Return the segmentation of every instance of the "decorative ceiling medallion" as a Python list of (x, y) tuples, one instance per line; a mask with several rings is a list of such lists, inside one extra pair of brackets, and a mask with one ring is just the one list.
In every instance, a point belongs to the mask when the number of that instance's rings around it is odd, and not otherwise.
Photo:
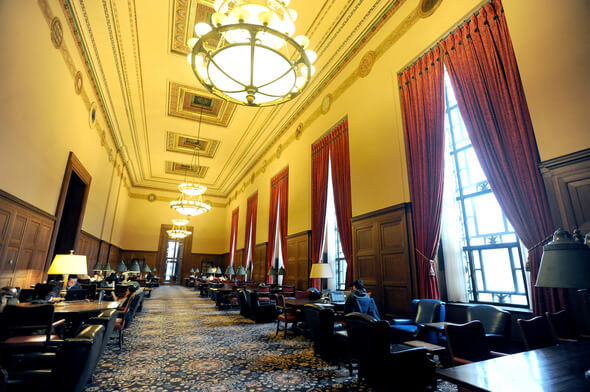
[(74, 85), (76, 94), (80, 94), (82, 90), (83, 84), (83, 77), (81, 72), (79, 71), (77, 71), (75, 76)]
[(167, 151), (183, 153), (193, 155), (197, 148), (201, 157), (214, 158), (215, 155), (220, 144), (220, 141), (211, 139), (203, 138), (198, 139), (192, 136), (171, 132), (167, 132), (167, 142), (166, 147)]
[(63, 30), (61, 22), (57, 17), (54, 17), (51, 22), (51, 40), (55, 48), (60, 48), (63, 41)]
[(181, 163), (177, 162), (167, 161), (165, 163), (165, 172), (168, 174), (184, 175), (192, 177), (203, 178), (207, 175), (208, 167)]
[(96, 123), (97, 111), (97, 107), (96, 102), (92, 102), (90, 107), (89, 114), (89, 122), (90, 128), (94, 128), (94, 127)]
[(362, 78), (368, 76), (371, 71), (374, 64), (375, 63), (376, 55), (375, 51), (369, 51), (363, 56), (361, 60), (358, 68), (359, 76)]
[(420, 16), (421, 18), (425, 18), (433, 14), (434, 12), (438, 7), (442, 1), (443, 0), (421, 0), (419, 7)]
[(213, 7), (213, 1), (199, 0), (174, 0), (174, 7), (172, 17), (171, 51), (186, 56), (192, 50), (188, 45), (188, 39), (195, 37), (193, 26), (199, 22), (209, 22), (211, 16), (215, 11)]
[(198, 121), (202, 111), (202, 122), (219, 126), (227, 127), (231, 121), (237, 105), (224, 100), (208, 92), (192, 87), (173, 82), (169, 83), (168, 115)]
[(321, 103), (321, 112), (324, 114), (328, 113), (328, 112), (330, 109), (332, 102), (332, 96), (331, 94), (327, 94), (323, 99)]
[(151, 193), (147, 195), (147, 200), (151, 202), (154, 202), (157, 198), (156, 194), (152, 193)]

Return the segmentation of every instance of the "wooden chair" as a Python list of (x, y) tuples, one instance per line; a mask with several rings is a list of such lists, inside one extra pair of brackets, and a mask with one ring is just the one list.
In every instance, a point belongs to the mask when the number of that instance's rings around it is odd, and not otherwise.
[(589, 338), (590, 336), (580, 334), (574, 321), (566, 310), (562, 310), (554, 313), (546, 312), (545, 314), (549, 323), (550, 327), (555, 339), (556, 339), (560, 342), (571, 342)]
[(277, 317), (277, 328), (275, 336), (276, 337), (281, 329), (280, 327), (281, 323), (285, 324), (282, 329), (284, 332), (284, 337), (286, 337), (288, 326), (288, 324), (292, 324), (293, 327), (297, 321), (297, 317), (294, 309), (286, 305), (284, 295), (277, 295), (277, 310), (279, 311), (279, 315)]
[[(0, 327), (2, 330), (3, 339), (0, 346), (5, 350), (35, 349), (36, 350), (47, 348), (50, 342), (56, 340), (61, 340), (61, 336), (54, 332), (56, 328), (64, 324), (65, 319), (54, 321), (54, 305), (50, 304), (44, 305), (25, 306), (11, 305), (7, 305), (2, 313), (0, 313)], [(38, 334), (37, 331), (42, 331), (42, 334)]]
[(478, 319), (464, 324), (445, 324), (445, 330), (450, 358), (457, 364), (465, 364), (475, 362), (506, 355), (506, 354), (493, 351), (490, 351), (486, 337), (483, 325)]
[(517, 320), (526, 349), (527, 350), (532, 350), (552, 346), (558, 344), (552, 332), (547, 318), (542, 316), (538, 316), (528, 320), (520, 319)]

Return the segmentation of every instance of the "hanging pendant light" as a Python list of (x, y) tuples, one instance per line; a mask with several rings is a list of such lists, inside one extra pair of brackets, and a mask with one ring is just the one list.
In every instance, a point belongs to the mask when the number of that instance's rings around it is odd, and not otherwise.
[(193, 50), (188, 56), (188, 60), (195, 75), (204, 87), (214, 94), (230, 101), (249, 106), (266, 106), (279, 104), (294, 98), (304, 90), (315, 70), (312, 64), (316, 58), (315, 52), (306, 49), (310, 40), (304, 35), (294, 36), (297, 11), (287, 8), (289, 0), (216, 0), (213, 7), (216, 11), (211, 17), (211, 25), (199, 22), (195, 26), (195, 33), (199, 39), (191, 38), (188, 43)]
[(182, 239), (192, 234), (185, 226), (189, 223), (189, 220), (185, 218), (179, 218), (177, 219), (172, 219), (173, 224), (172, 228), (166, 231), (169, 237), (173, 239)]
[[(182, 215), (189, 216), (196, 216), (208, 212), (211, 208), (211, 206), (202, 200), (202, 195), (207, 189), (207, 187), (203, 185), (194, 183), (186, 182), (187, 171), (185, 171), (185, 181), (178, 186), (180, 193), (179, 198), (170, 202), (170, 207)], [(194, 151), (190, 167), (193, 167), (196, 158), (197, 167), (201, 166), (200, 165), (199, 145)], [(200, 144), (200, 133), (203, 107), (201, 109), (198, 130), (197, 143)]]

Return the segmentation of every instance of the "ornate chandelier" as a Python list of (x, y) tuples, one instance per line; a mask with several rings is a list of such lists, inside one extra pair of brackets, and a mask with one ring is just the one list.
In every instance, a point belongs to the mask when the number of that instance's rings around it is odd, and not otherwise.
[[(181, 192), (179, 198), (170, 202), (170, 207), (177, 211), (180, 214), (188, 216), (196, 216), (208, 212), (211, 208), (211, 206), (202, 200), (202, 194), (207, 190), (206, 186), (199, 184), (186, 182), (186, 171), (185, 173), (185, 182), (181, 183), (178, 187)], [(197, 147), (191, 161), (191, 167), (192, 167), (196, 157), (197, 168), (200, 164), (199, 148)], [(202, 107), (201, 110), (198, 130), (197, 143), (200, 143), (200, 134), (202, 114)]]
[(189, 223), (189, 219), (181, 218), (178, 219), (172, 219), (173, 224), (172, 228), (166, 231), (169, 237), (173, 239), (182, 239), (193, 234), (184, 227)]
[(188, 195), (185, 193), (181, 192), (179, 198), (170, 202), (170, 206), (179, 213), (183, 215), (190, 216), (196, 216), (207, 212), (211, 209), (210, 205), (202, 201), (202, 195), (196, 196)]
[(314, 72), (313, 62), (316, 58), (316, 53), (306, 49), (310, 40), (302, 34), (292, 38), (295, 31), (296, 10), (287, 8), (290, 0), (216, 0), (214, 4), (215, 13), (211, 17), (211, 25), (199, 22), (195, 26), (195, 32), (199, 39), (191, 38), (188, 43), (193, 51), (187, 56), (192, 69), (199, 81), (212, 93), (230, 101), (251, 106), (266, 106), (279, 104), (294, 98), (305, 88)]

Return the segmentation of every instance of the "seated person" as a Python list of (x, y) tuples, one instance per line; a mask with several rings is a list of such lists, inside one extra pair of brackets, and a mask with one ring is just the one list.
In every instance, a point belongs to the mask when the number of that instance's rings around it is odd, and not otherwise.
[(356, 298), (368, 298), (368, 294), (364, 286), (364, 282), (358, 278), (357, 280), (353, 281), (351, 285), (352, 289), (350, 293), (347, 297), (344, 307), (344, 313), (351, 313), (357, 311)]
[[(45, 299), (49, 301), (56, 301), (62, 299), (61, 294), (61, 285), (57, 284), (47, 295)], [(68, 280), (66, 286), (66, 292), (72, 289), (79, 290), (83, 288), (77, 283), (78, 279), (77, 275), (69, 275)]]

